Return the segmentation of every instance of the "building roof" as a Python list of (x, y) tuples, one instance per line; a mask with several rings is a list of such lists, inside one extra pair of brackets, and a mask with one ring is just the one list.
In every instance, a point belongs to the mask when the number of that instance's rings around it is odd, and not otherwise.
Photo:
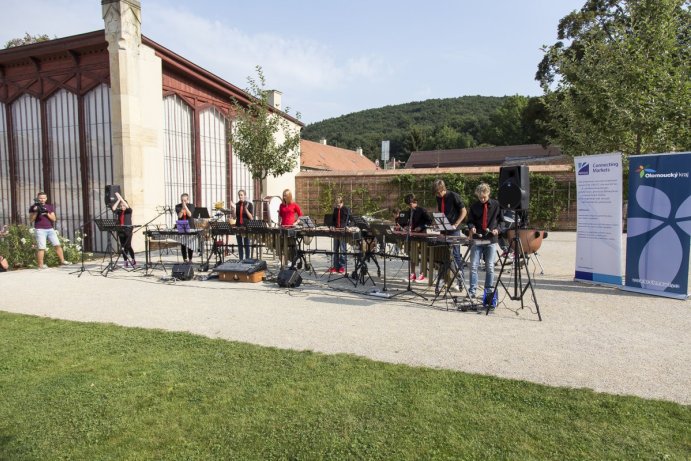
[(366, 170), (373, 171), (377, 169), (376, 164), (363, 155), (355, 151), (350, 150), (307, 140), (301, 140), (301, 170), (342, 171), (361, 171)]
[[(84, 82), (80, 83), (78, 91), (70, 86), (70, 82), (59, 82), (54, 79), (43, 81), (36, 78), (36, 70), (50, 70), (56, 67), (54, 61), (59, 58), (66, 58), (73, 61), (84, 60), (84, 56), (100, 52), (107, 54), (107, 43), (104, 29), (86, 33), (8, 48), (0, 50), (0, 81), (6, 78), (6, 74), (23, 65), (28, 66), (33, 72), (27, 79), (27, 85), (0, 86), (0, 101), (9, 102), (25, 92), (35, 93), (45, 90), (44, 86), (48, 84), (57, 87), (64, 87), (76, 93), (85, 92)], [(143, 35), (141, 40), (143, 44), (153, 49), (162, 62), (162, 66), (171, 72), (191, 79), (198, 85), (227, 101), (226, 105), (230, 105), (231, 97), (246, 105), (253, 97), (243, 90), (200, 66), (192, 62)], [(305, 124), (298, 119), (278, 109), (270, 107), (269, 110), (277, 113), (301, 127)], [(88, 82), (89, 88), (109, 79), (108, 73), (93, 75), (93, 82)]]
[(570, 162), (571, 160), (562, 154), (560, 148), (556, 146), (550, 146), (546, 148), (538, 144), (522, 145), (442, 150), (412, 152), (404, 168), (435, 168), (490, 165), (504, 165), (514, 163), (549, 163), (547, 164)]

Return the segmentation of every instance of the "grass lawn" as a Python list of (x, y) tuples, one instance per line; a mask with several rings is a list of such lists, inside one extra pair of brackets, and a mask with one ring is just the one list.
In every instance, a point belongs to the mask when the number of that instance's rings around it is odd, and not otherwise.
[(338, 459), (687, 459), (691, 453), (691, 407), (672, 403), (601, 394), (585, 390), (572, 390), (450, 371), (387, 364), (350, 356), (288, 351), (217, 340), (187, 334), (45, 319), (0, 312), (0, 460), (107, 460)]

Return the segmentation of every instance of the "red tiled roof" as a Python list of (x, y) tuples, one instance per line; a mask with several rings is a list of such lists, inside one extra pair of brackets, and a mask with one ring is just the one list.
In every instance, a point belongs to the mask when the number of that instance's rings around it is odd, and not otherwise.
[(301, 170), (308, 170), (337, 171), (349, 171), (376, 170), (376, 165), (371, 160), (355, 151), (306, 140), (301, 140)]
[(546, 148), (538, 144), (522, 145), (459, 149), (412, 152), (404, 168), (422, 168), (471, 166), (488, 165), (501, 165), (506, 163), (538, 161), (542, 163), (559, 163), (571, 160), (562, 156), (561, 149), (556, 146), (550, 146)]

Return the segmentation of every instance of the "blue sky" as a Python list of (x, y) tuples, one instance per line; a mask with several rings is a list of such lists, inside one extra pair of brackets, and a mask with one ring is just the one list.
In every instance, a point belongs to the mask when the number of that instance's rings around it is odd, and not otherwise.
[[(283, 91), (283, 106), (290, 106), (290, 113), (300, 112), (305, 124), (365, 109), (435, 98), (456, 97), (466, 95), (540, 95), (541, 91), (533, 76), (542, 57), (541, 46), (555, 43), (558, 20), (573, 10), (582, 7), (586, 0), (489, 0), (485, 1), (333, 0), (258, 1), (204, 0), (142, 0), (142, 28), (144, 35), (241, 88), (247, 88), (247, 76), (253, 76), (256, 64), (263, 67), (268, 87)], [(103, 28), (100, 0), (0, 0), (0, 44), (26, 33), (64, 37)]]

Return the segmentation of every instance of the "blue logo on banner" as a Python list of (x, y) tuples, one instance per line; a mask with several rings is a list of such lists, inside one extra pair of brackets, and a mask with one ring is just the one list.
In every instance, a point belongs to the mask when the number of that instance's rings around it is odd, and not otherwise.
[(682, 296), (687, 295), (690, 241), (691, 229), (691, 202), (689, 174), (691, 167), (691, 153), (653, 156), (646, 156), (646, 160), (652, 164), (630, 169), (629, 184), (629, 204), (627, 226), (626, 286), (637, 288), (655, 294), (676, 294)]
[(589, 175), (589, 162), (577, 162), (578, 175)]

